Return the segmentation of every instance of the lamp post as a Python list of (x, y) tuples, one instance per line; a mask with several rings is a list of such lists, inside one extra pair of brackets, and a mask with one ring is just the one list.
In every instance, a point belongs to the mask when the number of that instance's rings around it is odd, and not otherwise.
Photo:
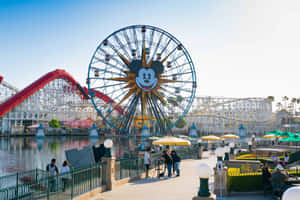
[(198, 197), (209, 197), (211, 194), (209, 190), (208, 181), (211, 174), (211, 170), (210, 166), (206, 163), (200, 163), (197, 167), (197, 173), (200, 179), (200, 185), (198, 193)]
[(282, 196), (282, 200), (298, 200), (300, 195), (300, 188), (299, 186), (297, 187), (292, 187), (288, 189), (284, 192)]
[(234, 146), (235, 146), (233, 142), (232, 141), (229, 145), (230, 149), (230, 155), (233, 155), (234, 153)]
[(200, 139), (197, 140), (198, 146), (198, 159), (201, 159), (202, 157), (202, 153), (203, 151), (201, 142), (203, 141)]
[(112, 157), (111, 153), (111, 149), (113, 146), (113, 141), (111, 139), (107, 139), (104, 141), (105, 153), (104, 157), (110, 158), (111, 157)]
[(252, 150), (252, 141), (249, 141), (248, 144), (248, 148), (251, 153)]
[(230, 150), (229, 146), (225, 146), (224, 149), (224, 151), (225, 155), (224, 160), (229, 160), (229, 154)]
[(215, 151), (215, 153), (217, 156), (217, 162), (221, 161), (222, 163), (223, 157), (223, 148), (222, 147), (218, 147)]

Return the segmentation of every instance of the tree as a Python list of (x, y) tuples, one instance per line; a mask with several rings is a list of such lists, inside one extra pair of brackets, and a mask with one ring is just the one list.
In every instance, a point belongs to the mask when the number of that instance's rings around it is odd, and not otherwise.
[(283, 103), (279, 102), (276, 104), (276, 108), (277, 107), (279, 111), (282, 110), (282, 104)]
[(266, 98), (272, 102), (276, 99), (275, 98), (274, 96), (269, 96)]
[(183, 119), (179, 121), (178, 122), (176, 125), (177, 128), (184, 128), (186, 124), (186, 123), (185, 119)]
[(60, 128), (60, 125), (57, 119), (52, 119), (52, 120), (48, 122), (49, 127), (54, 128)]
[(284, 106), (286, 110), (287, 108), (287, 101), (290, 99), (286, 96), (285, 96), (281, 98), (283, 99), (282, 100), (285, 102)]

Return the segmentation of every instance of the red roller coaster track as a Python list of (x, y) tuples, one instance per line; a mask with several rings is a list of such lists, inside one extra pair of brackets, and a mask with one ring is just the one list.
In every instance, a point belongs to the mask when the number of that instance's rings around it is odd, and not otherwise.
[[(23, 102), (39, 90), (45, 86), (50, 82), (56, 79), (63, 79), (68, 82), (69, 82), (70, 85), (75, 86), (76, 89), (79, 95), (84, 99), (89, 99), (88, 90), (85, 86), (83, 89), (80, 85), (70, 74), (63, 70), (58, 69), (56, 70), (48, 73), (43, 76), (10, 98), (0, 105), (0, 117), (4, 116), (4, 115)], [(103, 100), (104, 102), (109, 103), (116, 103), (114, 100), (99, 91), (93, 91), (97, 97)], [(123, 109), (121, 107), (117, 107), (116, 110), (120, 113), (122, 113)], [(1, 82), (3, 78), (4, 77), (0, 76), (0, 84)]]

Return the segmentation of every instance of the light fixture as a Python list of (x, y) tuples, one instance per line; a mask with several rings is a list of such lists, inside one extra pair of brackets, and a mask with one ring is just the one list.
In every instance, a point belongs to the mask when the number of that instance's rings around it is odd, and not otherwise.
[(251, 152), (252, 148), (252, 141), (249, 141), (248, 144), (249, 151)]
[(222, 161), (223, 153), (223, 148), (222, 147), (218, 147), (217, 149), (216, 147), (215, 153), (217, 157), (218, 162), (219, 161)]
[(209, 192), (208, 182), (209, 178), (212, 173), (210, 166), (206, 163), (200, 163), (197, 167), (197, 173), (200, 179), (200, 185), (198, 193), (198, 196), (202, 197), (206, 197), (210, 196), (210, 190)]
[(111, 149), (113, 146), (113, 141), (110, 139), (106, 139), (104, 142), (105, 151), (105, 155), (103, 156), (107, 157), (111, 157)]
[(225, 160), (229, 160), (229, 154), (230, 150), (229, 146), (225, 146), (224, 149), (225, 154), (224, 159)]
[(231, 155), (234, 154), (234, 147), (235, 145), (232, 141), (229, 145), (230, 149), (230, 153)]
[(300, 192), (300, 187), (292, 187), (288, 189), (283, 193), (282, 197), (282, 200), (299, 200)]

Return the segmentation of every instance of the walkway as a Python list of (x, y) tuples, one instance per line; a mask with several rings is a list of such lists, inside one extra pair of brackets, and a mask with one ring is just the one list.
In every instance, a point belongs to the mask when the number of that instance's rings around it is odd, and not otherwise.
[[(92, 200), (101, 200), (99, 199), (108, 200), (141, 200), (139, 199), (148, 200), (157, 200), (161, 199), (166, 200), (191, 200), (193, 196), (197, 194), (199, 184), (199, 180), (196, 174), (196, 166), (200, 163), (204, 162), (209, 164), (211, 167), (215, 166), (216, 160), (216, 156), (211, 156), (205, 151), (204, 159), (200, 160), (186, 160), (183, 162), (181, 167), (182, 171), (180, 177), (175, 177), (168, 179), (164, 178), (160, 179), (154, 178), (138, 180), (115, 188), (111, 191), (105, 192), (100, 194), (96, 197), (92, 198)], [(249, 200), (253, 199), (258, 200), (268, 200), (268, 198), (264, 198), (260, 196), (255, 196), (247, 197), (234, 197), (226, 198), (226, 200)], [(210, 178), (210, 188), (213, 189), (213, 183), (212, 185), (213, 178)]]

